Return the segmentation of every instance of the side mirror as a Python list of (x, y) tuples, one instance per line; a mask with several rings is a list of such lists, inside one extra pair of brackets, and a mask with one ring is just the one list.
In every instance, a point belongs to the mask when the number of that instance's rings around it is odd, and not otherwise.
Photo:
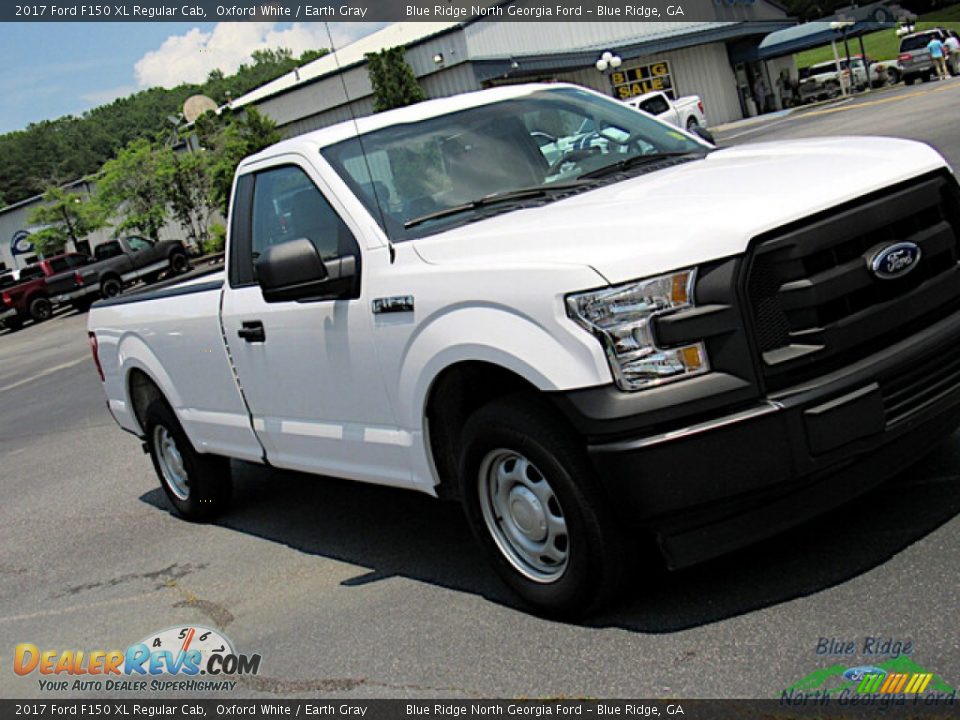
[(300, 238), (267, 248), (256, 261), (257, 276), (265, 302), (299, 301), (303, 302), (354, 297), (357, 259), (352, 255), (329, 260), (325, 264), (313, 243), (308, 238)]
[(711, 132), (698, 124), (689, 130), (693, 134), (704, 140), (712, 145), (716, 146), (717, 144)]

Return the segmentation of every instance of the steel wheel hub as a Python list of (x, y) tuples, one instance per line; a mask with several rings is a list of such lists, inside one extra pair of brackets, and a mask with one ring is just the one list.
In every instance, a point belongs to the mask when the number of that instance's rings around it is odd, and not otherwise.
[(516, 570), (529, 579), (541, 583), (553, 582), (563, 575), (569, 560), (569, 544), (566, 520), (556, 494), (546, 478), (530, 460), (515, 451), (499, 449), (491, 452), (482, 461), (478, 475), (478, 488), (482, 514), (488, 530), (502, 554)]
[(154, 442), (162, 475), (164, 480), (175, 496), (182, 500), (188, 500), (190, 491), (188, 475), (184, 465), (182, 456), (172, 435), (164, 426), (158, 425), (154, 431)]

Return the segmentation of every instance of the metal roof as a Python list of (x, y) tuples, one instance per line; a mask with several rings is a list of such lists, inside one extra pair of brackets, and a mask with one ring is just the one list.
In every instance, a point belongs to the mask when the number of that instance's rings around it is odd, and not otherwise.
[[(667, 32), (617, 41), (615, 48), (617, 53), (623, 60), (714, 42), (720, 42), (764, 35), (795, 24), (792, 20), (778, 21), (721, 22), (690, 23), (684, 28), (674, 28)], [(482, 80), (492, 77), (522, 77), (548, 71), (560, 71), (592, 65), (599, 51), (612, 49), (609, 43), (600, 45), (589, 45), (571, 51), (531, 55), (513, 54), (507, 57), (490, 57), (470, 58), (478, 66), (477, 77)]]
[(366, 61), (366, 54), (397, 46), (410, 46), (461, 27), (461, 22), (401, 22), (394, 23), (271, 81), (231, 101), (229, 107), (238, 108), (305, 85)]

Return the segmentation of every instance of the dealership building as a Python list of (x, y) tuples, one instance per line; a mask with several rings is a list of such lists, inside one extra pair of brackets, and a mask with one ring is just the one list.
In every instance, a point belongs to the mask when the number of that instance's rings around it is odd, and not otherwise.
[[(254, 106), (274, 120), (286, 138), (373, 112), (373, 98), (365, 54), (401, 45), (406, 48), (405, 56), (428, 97), (442, 97), (504, 84), (539, 81), (566, 81), (585, 86), (621, 99), (652, 90), (662, 90), (674, 97), (695, 94), (702, 98), (710, 126), (733, 121), (756, 112), (755, 79), (761, 74), (771, 90), (782, 67), (793, 69), (793, 57), (758, 60), (757, 47), (770, 33), (795, 25), (782, 8), (768, 0), (726, 0), (708, 3), (708, 19), (696, 22), (553, 22), (511, 21), (492, 16), (460, 22), (398, 22), (385, 27), (231, 101), (233, 109)], [(38, 196), (0, 210), (0, 269), (21, 267), (34, 259), (29, 247), (29, 213), (42, 200)], [(605, 51), (620, 57), (620, 65), (598, 72), (595, 63)], [(181, 229), (172, 222), (160, 232), (163, 238), (183, 237)], [(92, 247), (109, 239), (109, 230), (100, 230), (87, 239)], [(90, 188), (81, 180), (74, 189), (85, 194)]]
[[(253, 105), (277, 122), (286, 137), (372, 113), (374, 102), (364, 54), (391, 47), (405, 46), (406, 58), (428, 97), (442, 97), (504, 84), (540, 81), (565, 81), (579, 84), (622, 99), (651, 90), (663, 90), (675, 97), (697, 93), (703, 99), (710, 125), (729, 122), (757, 112), (752, 102), (755, 73), (763, 71), (767, 87), (773, 87), (780, 67), (748, 61), (766, 35), (795, 24), (781, 7), (767, 0), (709, 3), (710, 20), (694, 22), (520, 22), (488, 17), (466, 22), (407, 22), (395, 23), (235, 99), (230, 105), (235, 108)], [(605, 51), (622, 59), (619, 66), (600, 73), (594, 64)], [(792, 68), (792, 57), (779, 61)]]

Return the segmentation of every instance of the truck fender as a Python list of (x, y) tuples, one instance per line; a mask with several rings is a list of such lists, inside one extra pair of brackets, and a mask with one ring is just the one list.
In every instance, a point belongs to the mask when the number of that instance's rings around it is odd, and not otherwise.
[[(546, 391), (605, 384), (612, 380), (600, 345), (587, 335), (579, 338), (574, 327), (568, 336), (549, 331), (534, 319), (505, 306), (471, 306), (452, 310), (446, 309), (432, 319), (428, 318), (409, 342), (403, 354), (399, 375), (398, 418), (402, 426), (416, 430), (423, 427), (427, 399), (433, 383), (443, 370), (459, 362), (483, 361), (509, 370), (539, 389)], [(517, 338), (516, 344), (511, 346), (509, 338)]]
[(131, 394), (130, 380), (131, 372), (137, 370), (143, 372), (159, 389), (165, 399), (179, 417), (179, 408), (183, 407), (183, 400), (171, 379), (156, 356), (143, 340), (132, 333), (128, 333), (121, 337), (117, 346), (118, 365), (123, 384), (123, 395), (131, 417), (138, 426), (142, 436), (143, 430), (136, 415)]

